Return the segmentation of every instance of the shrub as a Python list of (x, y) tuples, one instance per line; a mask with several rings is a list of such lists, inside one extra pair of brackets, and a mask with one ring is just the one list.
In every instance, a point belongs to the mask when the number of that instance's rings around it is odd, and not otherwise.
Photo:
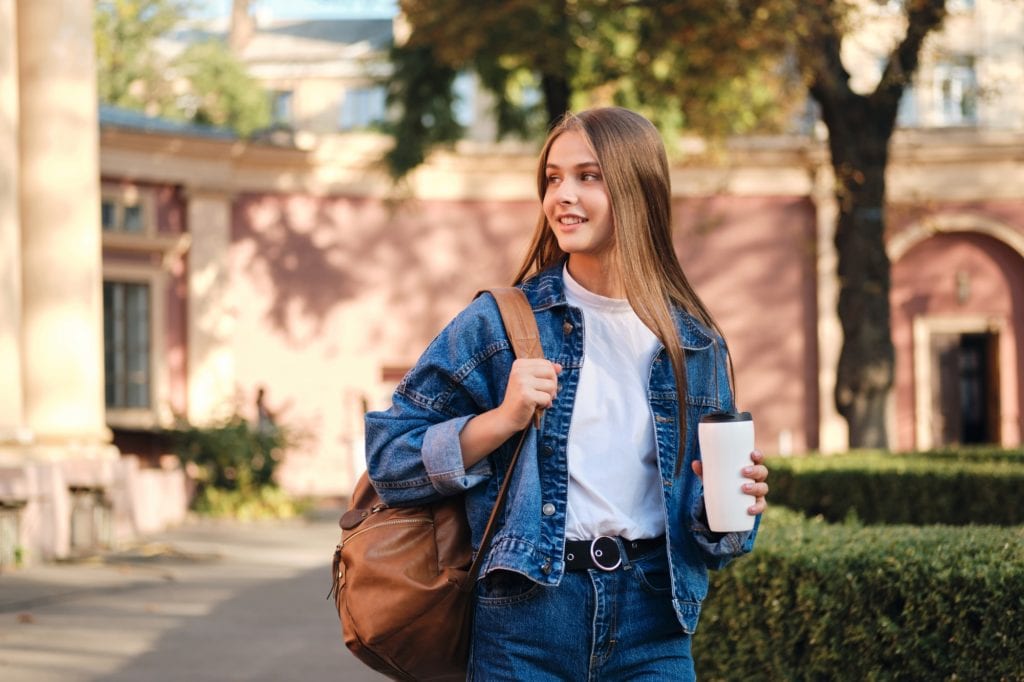
[(983, 451), (976, 453), (937, 452), (897, 455), (875, 452), (861, 452), (841, 455), (769, 458), (771, 497), (773, 503), (801, 510), (810, 515), (821, 515), (829, 521), (840, 521), (852, 515), (866, 523), (893, 524), (979, 524), (1012, 525), (1024, 523), (1024, 457), (1019, 451)]
[(222, 424), (206, 427), (198, 427), (185, 424), (170, 432), (177, 453), (190, 475), (199, 484), (193, 506), (196, 511), (210, 515), (248, 518), (294, 516), (298, 508), (273, 482), (274, 472), (284, 449), (289, 443), (288, 432), (280, 428), (257, 429), (236, 415)]
[(853, 522), (829, 525), (774, 506), (765, 516), (754, 553), (713, 574), (711, 589), (693, 645), (700, 680), (1024, 680), (1024, 528), (964, 527), (865, 527)]
[(308, 501), (295, 499), (276, 486), (264, 485), (254, 491), (228, 490), (212, 487), (205, 487), (197, 496), (193, 504), (194, 510), (201, 514), (216, 517), (228, 517), (244, 521), (272, 518), (278, 519), (293, 518), (306, 512), (310, 506)]

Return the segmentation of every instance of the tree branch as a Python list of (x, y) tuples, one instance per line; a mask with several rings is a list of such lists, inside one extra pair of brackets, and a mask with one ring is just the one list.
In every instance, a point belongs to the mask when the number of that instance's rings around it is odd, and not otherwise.
[(818, 23), (809, 33), (812, 38), (811, 43), (800, 48), (800, 59), (809, 73), (811, 79), (808, 88), (812, 96), (822, 107), (837, 106), (855, 96), (849, 85), (850, 75), (843, 64), (841, 57), (842, 40), (837, 24), (839, 20), (834, 3), (829, 2), (817, 12), (812, 13), (806, 20)]
[(893, 51), (888, 60), (880, 80), (875, 90), (869, 97), (869, 105), (880, 112), (890, 113), (894, 120), (899, 101), (906, 86), (910, 81), (918, 67), (922, 45), (928, 34), (941, 25), (946, 15), (946, 0), (906, 0), (908, 25), (905, 37)]

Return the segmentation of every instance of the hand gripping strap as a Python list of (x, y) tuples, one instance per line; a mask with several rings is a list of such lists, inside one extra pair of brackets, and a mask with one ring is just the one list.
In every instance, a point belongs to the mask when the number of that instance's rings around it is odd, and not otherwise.
[[(517, 358), (543, 358), (543, 352), (535, 317), (527, 299), (521, 290), (511, 287), (485, 289), (477, 294), (489, 291), (497, 302), (507, 334)], [(474, 586), (482, 563), (487, 554), (497, 525), (496, 521), (507, 497), (512, 472), (517, 462), (528, 432), (529, 426), (521, 432), (496, 500), (483, 534), (479, 548), (469, 570), (467, 578), (462, 585), (462, 589), (469, 591)], [(537, 410), (534, 419), (534, 425), (539, 429), (543, 411)]]

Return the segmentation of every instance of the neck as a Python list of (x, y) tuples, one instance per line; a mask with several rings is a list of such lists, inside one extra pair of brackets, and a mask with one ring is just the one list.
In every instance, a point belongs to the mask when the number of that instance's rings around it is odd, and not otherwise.
[(583, 254), (570, 254), (567, 264), (568, 270), (573, 279), (590, 292), (607, 298), (620, 299), (627, 299), (626, 292), (619, 268), (615, 266), (611, 258), (597, 258)]

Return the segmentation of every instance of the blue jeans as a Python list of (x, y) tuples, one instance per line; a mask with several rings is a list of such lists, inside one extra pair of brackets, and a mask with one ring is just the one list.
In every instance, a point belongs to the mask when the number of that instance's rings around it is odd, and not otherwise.
[(468, 670), (468, 680), (560, 681), (695, 680), (690, 637), (684, 633), (671, 605), (668, 559), (664, 547), (630, 561), (623, 556), (623, 564), (611, 573), (596, 569), (566, 572), (559, 587), (543, 586), (511, 571), (494, 571), (478, 583), (473, 637)]

